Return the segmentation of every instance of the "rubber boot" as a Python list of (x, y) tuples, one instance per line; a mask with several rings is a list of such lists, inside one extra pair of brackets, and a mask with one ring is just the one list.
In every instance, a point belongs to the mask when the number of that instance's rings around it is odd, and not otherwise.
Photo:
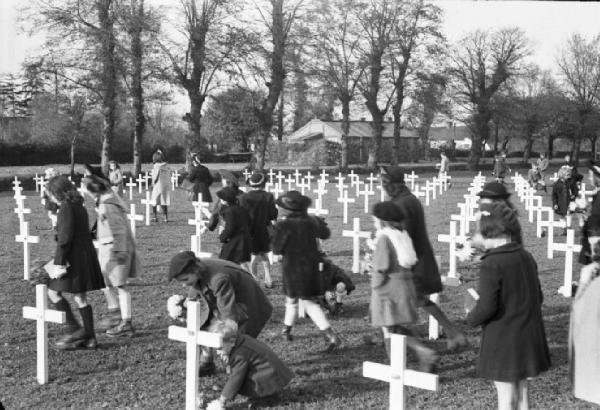
[(163, 205), (161, 206), (164, 216), (164, 222), (168, 223), (168, 209), (167, 205)]
[(61, 298), (58, 302), (54, 304), (56, 310), (60, 311), (65, 313), (66, 320), (65, 324), (65, 328), (66, 334), (71, 334), (80, 328), (79, 324), (76, 320), (69, 304), (65, 298)]
[(335, 334), (331, 328), (328, 328), (324, 330), (323, 331), (324, 336), (327, 341), (326, 353), (331, 353), (334, 349), (340, 345), (340, 341), (338, 336)]
[(98, 345), (95, 335), (93, 313), (91, 305), (88, 305), (84, 307), (79, 309), (82, 319), (85, 331), (85, 340), (82, 346), (87, 349), (96, 349)]

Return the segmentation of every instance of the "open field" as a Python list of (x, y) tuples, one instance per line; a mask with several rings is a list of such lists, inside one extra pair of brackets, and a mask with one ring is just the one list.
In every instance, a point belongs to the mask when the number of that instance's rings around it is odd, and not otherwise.
[[(142, 257), (143, 273), (132, 285), (133, 312), (137, 335), (131, 339), (111, 339), (99, 333), (100, 348), (96, 351), (63, 352), (50, 348), (50, 384), (40, 387), (35, 380), (35, 324), (21, 317), (21, 307), (35, 304), (35, 290), (22, 280), (22, 246), (13, 240), (19, 228), (11, 192), (0, 192), (0, 224), (3, 228), (0, 249), (4, 278), (0, 293), (0, 400), (7, 409), (26, 408), (46, 409), (71, 408), (132, 408), (181, 409), (184, 404), (185, 346), (167, 338), (167, 327), (171, 322), (166, 313), (166, 300), (170, 295), (186, 293), (179, 283), (166, 283), (166, 272), (169, 259), (176, 251), (189, 249), (190, 237), (194, 228), (186, 223), (193, 215), (193, 208), (184, 198), (183, 191), (177, 190), (169, 214), (171, 222), (137, 227), (138, 250)], [(365, 346), (362, 339), (374, 331), (364, 319), (367, 313), (370, 290), (367, 276), (353, 275), (357, 288), (346, 300), (344, 314), (332, 320), (332, 325), (343, 337), (343, 347), (331, 354), (322, 353), (324, 341), (310, 320), (300, 320), (294, 331), (294, 342), (285, 342), (279, 336), (284, 309), (279, 268), (276, 264), (274, 289), (266, 291), (275, 306), (273, 317), (260, 336), (292, 369), (297, 376), (270, 409), (382, 409), (387, 407), (388, 385), (361, 377), (363, 361), (385, 362), (383, 346)], [(532, 407), (546, 409), (581, 409), (594, 407), (573, 398), (568, 381), (567, 340), (570, 301), (555, 292), (562, 283), (563, 256), (557, 253), (554, 260), (546, 260), (546, 240), (535, 238), (535, 225), (528, 223), (526, 216), (521, 218), (525, 244), (537, 260), (545, 298), (543, 310), (553, 366), (551, 370), (532, 382), (530, 386)], [(470, 280), (460, 288), (448, 288), (440, 298), (441, 307), (467, 331), (472, 343), (470, 347), (458, 352), (446, 352), (444, 339), (427, 343), (440, 352), (440, 389), (437, 393), (410, 389), (409, 408), (495, 408), (496, 396), (492, 383), (475, 377), (480, 329), (466, 329), (463, 323), (463, 296), (468, 287), (476, 287), (476, 270), (463, 267), (459, 270)], [(453, 174), (453, 186), (425, 210), (430, 238), (437, 238), (438, 233), (448, 233), (449, 215), (458, 211), (457, 202), (462, 200), (473, 173), (462, 172)], [(331, 212), (327, 219), (333, 238), (324, 242), (324, 249), (337, 264), (349, 270), (352, 262), (351, 239), (341, 237), (343, 226), (336, 188), (331, 183), (323, 204)], [(25, 192), (27, 205), (34, 213), (25, 217), (30, 223), (30, 231), (41, 236), (39, 245), (33, 245), (32, 257), (50, 257), (54, 248), (53, 234), (36, 192)], [(212, 387), (224, 385), (225, 375), (221, 369), (217, 377), (200, 380), (207, 399), (217, 398), (219, 392)], [(97, 320), (106, 312), (104, 296), (100, 291), (89, 296)], [(351, 216), (361, 216), (362, 229), (371, 228), (371, 218), (363, 214), (362, 201), (351, 206)], [(208, 233), (203, 239), (203, 249), (217, 254), (220, 247), (215, 233)], [(434, 248), (446, 266), (448, 250), (446, 245), (433, 240)], [(427, 331), (427, 318), (422, 314), (418, 328), (424, 336)], [(248, 404), (242, 399), (237, 399), (234, 408), (245, 408)], [(142, 213), (139, 203), (141, 196), (136, 194), (137, 213)], [(59, 331), (57, 326), (50, 325), (51, 333)], [(414, 367), (416, 361), (412, 357), (408, 365)], [(94, 217), (93, 209), (89, 208), (91, 221)], [(420, 178), (429, 177), (433, 174), (422, 174)]]

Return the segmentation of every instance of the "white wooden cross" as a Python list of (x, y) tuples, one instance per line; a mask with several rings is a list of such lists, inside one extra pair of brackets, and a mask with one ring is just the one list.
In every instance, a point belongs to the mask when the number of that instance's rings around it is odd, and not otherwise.
[(379, 177), (374, 175), (373, 173), (370, 173), (369, 177), (366, 178), (369, 184), (369, 188), (372, 192), (373, 191), (374, 183), (378, 181), (379, 181)]
[[(246, 180), (251, 176), (251, 172), (250, 172), (246, 169), (245, 168), (243, 172), (244, 178), (244, 180)], [(272, 171), (271, 169), (270, 171)]]
[(554, 214), (550, 212), (549, 220), (540, 222), (540, 226), (546, 227), (547, 245), (547, 259), (553, 259), (554, 243), (554, 228), (565, 228), (567, 223), (563, 220), (557, 221), (554, 220)]
[(337, 202), (339, 202), (343, 204), (343, 222), (344, 224), (348, 223), (348, 203), (355, 203), (355, 199), (353, 198), (349, 198), (348, 195), (348, 191), (343, 191), (343, 195), (339, 198), (338, 197)]
[(148, 226), (150, 225), (150, 214), (151, 206), (156, 206), (155, 202), (151, 199), (151, 195), (150, 191), (146, 190), (146, 198), (141, 200), (141, 204), (145, 205), (145, 225)]
[(548, 220), (553, 219), (553, 211), (552, 207), (546, 206), (540, 206), (536, 208), (537, 215), (536, 218), (536, 237), (541, 238), (542, 236), (543, 226), (542, 224), (546, 221), (543, 216), (545, 212), (546, 213), (548, 214)]
[(432, 193), (432, 199), (435, 200), (437, 199), (436, 180), (435, 176), (432, 180), (433, 181), (426, 181), (426, 186), (428, 183), (430, 189)]
[(145, 176), (143, 174), (139, 174), (138, 178), (136, 180), (138, 184), (138, 193), (140, 194), (142, 193), (143, 185), (145, 180)]
[(174, 190), (174, 188), (179, 186), (179, 177), (180, 175), (177, 169), (172, 172), (172, 176), (174, 177), (175, 184), (173, 188)]
[(24, 255), (24, 280), (29, 280), (30, 276), (30, 250), (29, 243), (34, 244), (39, 243), (39, 236), (29, 236), (28, 222), (23, 222), (22, 226), (22, 230), (20, 234), (15, 236), (15, 241), (23, 243)]
[(566, 243), (555, 243), (552, 245), (554, 250), (565, 252), (564, 283), (558, 290), (559, 293), (566, 297), (572, 297), (573, 260), (573, 253), (581, 251), (582, 246), (574, 243), (574, 229), (568, 229), (567, 234)]
[(277, 198), (284, 192), (280, 184), (276, 183), (271, 190), (271, 193), (275, 196), (273, 197)]
[(132, 201), (133, 199), (133, 187), (134, 189), (137, 185), (131, 177), (130, 176), (129, 181), (126, 185), (129, 189), (129, 200)]
[(543, 198), (544, 197), (540, 196), (537, 195), (532, 197), (530, 205), (528, 209), (528, 219), (530, 223), (534, 223), (534, 213), (539, 216), (539, 212), (538, 209), (542, 208)]
[(364, 238), (367, 239), (371, 237), (371, 233), (367, 231), (360, 231), (360, 218), (353, 218), (353, 230), (343, 230), (342, 235), (345, 237), (351, 237), (353, 240), (353, 254), (352, 273), (360, 273), (360, 238)]
[(24, 200), (26, 197), (22, 195), (17, 195), (19, 196), (15, 196), (17, 206), (14, 210), (14, 212), (18, 215), (20, 232), (22, 232), (25, 219), (24, 214), (29, 214), (31, 213), (31, 209), (27, 208), (24, 207)]
[(136, 204), (131, 203), (130, 206), (130, 213), (126, 217), (130, 220), (130, 224), (133, 237), (135, 238), (136, 234), (136, 221), (143, 221), (145, 216), (136, 214), (135, 205)]
[(380, 200), (381, 202), (385, 201), (385, 190), (381, 184), (378, 184), (376, 187), (376, 188), (380, 193)]
[(12, 183), (13, 187), (13, 191), (22, 190), (21, 184), (17, 176), (15, 176), (13, 181)]
[(358, 198), (360, 195), (360, 191), (361, 185), (364, 183), (358, 178), (357, 177), (354, 184), (350, 184), (353, 185), (355, 188), (355, 198)]
[(297, 188), (300, 188), (302, 195), (305, 195), (305, 193), (308, 188), (309, 191), (311, 186), (310, 182), (309, 182), (304, 179), (302, 179), (302, 180), (298, 185), (297, 183)]
[(415, 180), (419, 178), (419, 176), (414, 173), (414, 170), (413, 170), (410, 175), (406, 174), (405, 175), (405, 180), (409, 180), (411, 185), (411, 191), (413, 191), (414, 190)]
[(147, 170), (144, 176), (145, 188), (146, 192), (149, 188), (149, 180), (152, 180), (152, 176), (150, 172), (148, 171)]
[(363, 194), (364, 202), (364, 213), (368, 214), (369, 212), (369, 197), (374, 194), (374, 190), (373, 192), (370, 188), (368, 183), (364, 183), (364, 190), (363, 190), (359, 192), (362, 196)]
[(174, 173), (171, 173), (171, 179), (170, 177), (171, 182), (171, 186), (172, 190), (176, 190), (175, 189), (178, 185), (178, 175), (174, 174), (178, 171), (174, 171)]
[(207, 218), (211, 218), (211, 214), (208, 209), (209, 203), (202, 201), (202, 194), (198, 194), (198, 201), (193, 201), (192, 205), (194, 208), (194, 219), (188, 219), (188, 225), (195, 225), (196, 229), (195, 233), (196, 237), (201, 235), (203, 226), (204, 226), (204, 222), (203, 215)]
[(23, 318), (36, 321), (36, 340), (37, 368), (36, 377), (39, 384), (47, 384), (49, 379), (48, 374), (48, 322), (63, 324), (67, 321), (65, 312), (48, 309), (47, 296), (47, 286), (39, 283), (36, 287), (36, 307), (30, 307), (27, 306), (23, 307)]
[(295, 183), (297, 186), (300, 182), (300, 178), (302, 174), (300, 173), (298, 169), (296, 169), (294, 173), (295, 181)]
[(306, 188), (310, 190), (312, 185), (312, 181), (314, 178), (314, 177), (309, 170), (304, 178), (306, 184), (307, 184)]
[(36, 187), (36, 192), (40, 192), (41, 189), (43, 192), (43, 187), (45, 182), (43, 174), (42, 176), (38, 176), (38, 174), (36, 173), (34, 178)]
[(363, 362), (363, 376), (390, 383), (389, 409), (395, 409), (404, 410), (407, 406), (407, 401), (406, 386), (416, 387), (422, 389), (434, 391), (438, 391), (439, 380), (438, 375), (406, 369), (406, 336), (392, 333), (390, 342), (391, 346), (390, 351), (391, 353), (390, 366), (372, 362)]
[(220, 348), (222, 345), (222, 335), (203, 331), (200, 330), (200, 314), (201, 308), (199, 302), (191, 301), (187, 301), (187, 327), (173, 326), (169, 326), (168, 331), (168, 338), (174, 340), (186, 343), (186, 410), (196, 410), (197, 406), (199, 360), (200, 354), (200, 346), (215, 348)]
[(329, 179), (329, 174), (323, 169), (320, 175), (320, 179), (319, 181), (325, 184), (329, 183), (328, 177)]
[(338, 190), (339, 196), (338, 198), (341, 198), (343, 192), (347, 187), (346, 183), (345, 185), (344, 182), (345, 178), (344, 177), (340, 172), (336, 178), (335, 178), (337, 182), (336, 186)]
[(270, 168), (268, 174), (267, 174), (269, 177), (269, 181), (272, 185), (274, 182), (274, 178), (276, 174), (273, 170), (274, 169)]
[(447, 191), (448, 187), (448, 183), (451, 178), (450, 176), (445, 173), (444, 173), (437, 178), (442, 182), (444, 191)]
[(288, 191), (292, 190), (293, 183), (294, 185), (295, 183), (295, 179), (293, 175), (292, 174), (288, 174), (287, 179), (286, 177), (285, 181), (287, 184), (287, 189)]
[(285, 178), (285, 177), (280, 170), (275, 178), (277, 180), (277, 184), (280, 188), (282, 185), (283, 181)]
[(466, 242), (467, 238), (464, 234), (462, 235), (457, 235), (457, 225), (455, 220), (450, 220), (450, 230), (448, 235), (444, 234), (438, 234), (438, 242), (449, 243), (449, 270), (446, 276), (457, 278), (456, 261), (457, 260), (456, 249), (457, 244)]

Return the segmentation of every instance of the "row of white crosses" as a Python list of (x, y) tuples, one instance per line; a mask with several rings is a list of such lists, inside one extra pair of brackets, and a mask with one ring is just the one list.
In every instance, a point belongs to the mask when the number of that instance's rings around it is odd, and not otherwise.
[[(581, 251), (581, 245), (575, 244), (573, 229), (567, 229), (566, 243), (554, 243), (554, 228), (567, 228), (565, 220), (557, 221), (554, 218), (554, 211), (552, 207), (547, 206), (543, 206), (543, 198), (536, 194), (535, 189), (529, 185), (527, 180), (516, 172), (512, 179), (515, 186), (515, 191), (527, 210), (530, 224), (534, 222), (534, 214), (536, 217), (536, 235), (541, 238), (544, 227), (546, 228), (547, 244), (547, 259), (553, 259), (555, 251), (560, 252), (565, 252), (564, 276), (563, 285), (558, 289), (558, 293), (566, 297), (572, 297), (573, 263), (573, 254)], [(585, 184), (582, 188), (585, 196)], [(545, 213), (548, 219), (544, 218)]]
[(29, 224), (25, 220), (25, 214), (30, 214), (31, 210), (25, 207), (25, 202), (26, 197), (22, 194), (22, 190), (23, 190), (17, 177), (15, 176), (13, 183), (14, 198), (16, 202), (16, 207), (13, 211), (17, 214), (19, 221), (19, 233), (15, 237), (15, 241), (23, 244), (23, 255), (24, 263), (23, 268), (24, 280), (29, 280), (30, 276), (30, 244), (34, 244), (39, 243), (39, 236), (34, 236), (29, 234)]
[(202, 194), (198, 194), (198, 201), (191, 202), (194, 208), (194, 218), (188, 220), (188, 225), (195, 225), (195, 234), (191, 236), (191, 250), (198, 258), (205, 257), (212, 257), (211, 253), (203, 252), (201, 248), (201, 236), (205, 231), (205, 224), (206, 220), (202, 217), (210, 218), (211, 214), (208, 208), (210, 203), (202, 201)]

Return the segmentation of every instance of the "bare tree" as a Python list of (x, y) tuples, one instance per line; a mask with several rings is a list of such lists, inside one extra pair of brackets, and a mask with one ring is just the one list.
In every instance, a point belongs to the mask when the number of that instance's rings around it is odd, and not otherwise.
[(523, 31), (517, 28), (506, 28), (494, 32), (476, 31), (469, 34), (460, 41), (449, 55), (452, 62), (450, 71), (456, 87), (455, 94), (456, 100), (471, 111), (471, 122), (473, 133), (471, 152), (468, 162), (469, 168), (473, 170), (477, 169), (482, 153), (482, 147), (489, 138), (489, 123), (492, 117), (491, 99), (505, 83), (510, 78), (521, 74), (521, 70), (524, 59), (530, 54), (528, 42)]
[(600, 100), (600, 34), (589, 41), (575, 33), (568, 41), (557, 60), (563, 76), (568, 95), (575, 107), (577, 116), (577, 129), (574, 137), (573, 152), (573, 161), (578, 164), (581, 141), (589, 131), (587, 123), (594, 120), (594, 111)]

